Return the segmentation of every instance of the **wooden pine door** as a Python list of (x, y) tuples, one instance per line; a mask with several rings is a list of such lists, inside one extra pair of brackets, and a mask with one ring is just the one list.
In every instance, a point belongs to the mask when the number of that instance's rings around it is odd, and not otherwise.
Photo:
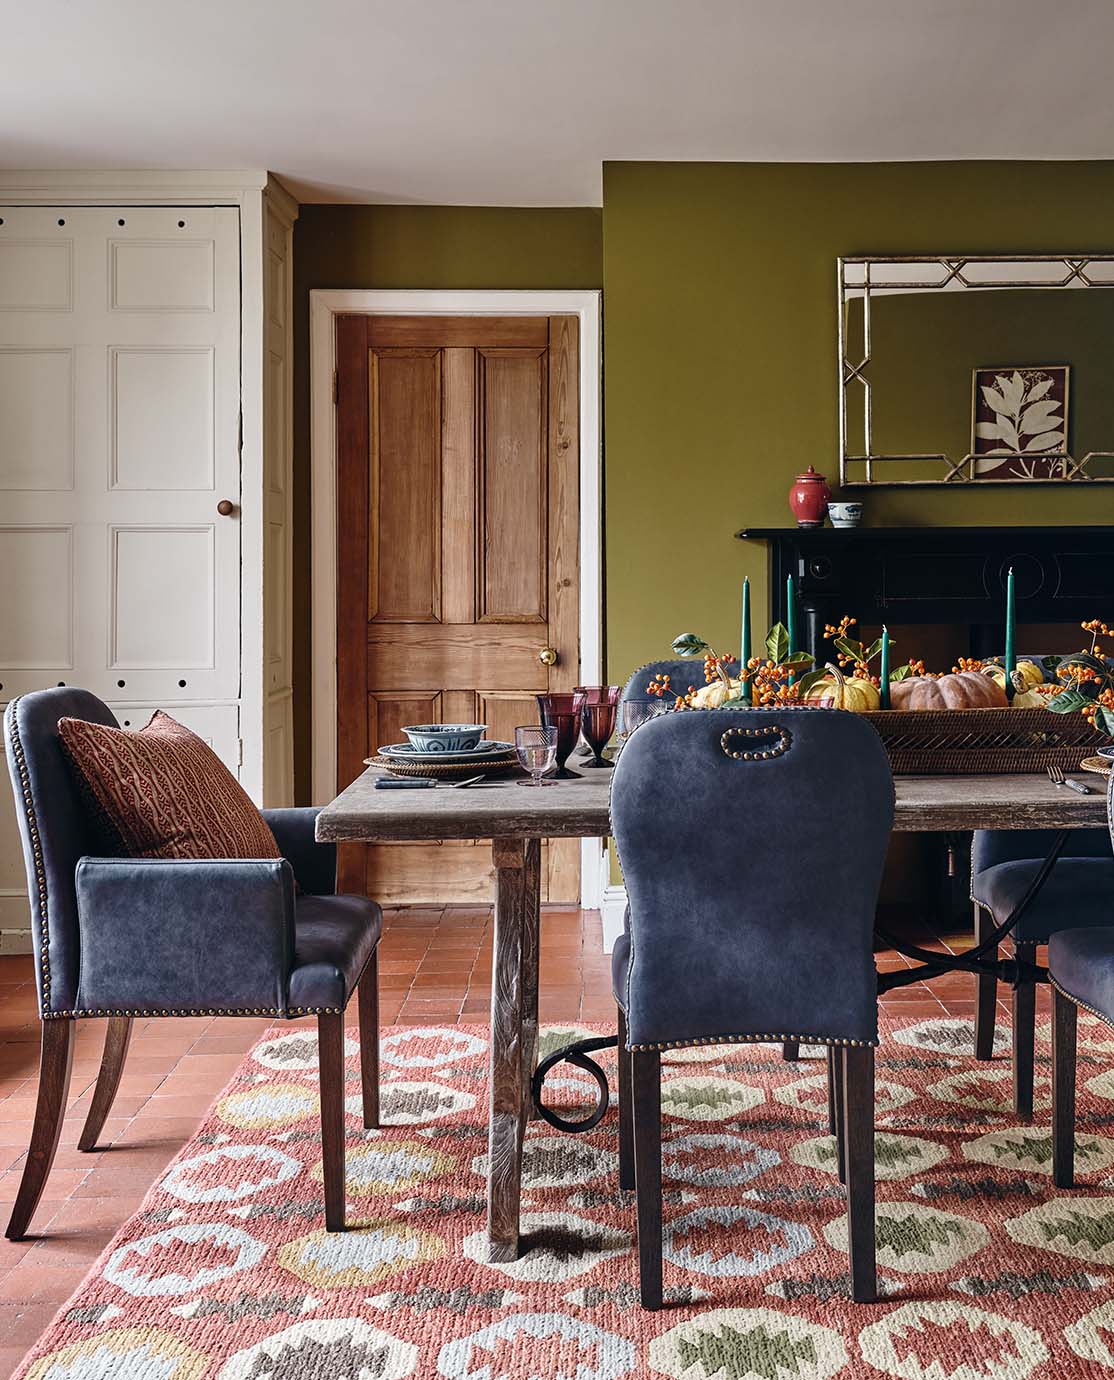
[[(515, 725), (537, 722), (536, 693), (571, 690), (578, 680), (578, 341), (576, 317), (420, 317), (352, 315), (337, 321), (338, 549), (338, 786), (349, 784), (378, 746), (403, 740), (401, 725), (435, 721), (484, 721), (490, 737), (513, 740)], [(490, 851), (484, 844), (425, 843), (353, 848), (341, 864), (346, 886), (363, 886), (382, 903), (488, 901), (491, 895)], [(579, 849), (574, 840), (544, 846), (543, 899), (573, 901), (579, 897)], [(541, 655), (549, 647), (558, 655), (552, 666)]]

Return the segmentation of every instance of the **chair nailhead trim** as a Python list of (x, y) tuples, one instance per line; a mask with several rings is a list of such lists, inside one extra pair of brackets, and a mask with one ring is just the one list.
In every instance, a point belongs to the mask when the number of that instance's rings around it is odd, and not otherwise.
[(1107, 1025), (1111, 1024), (1110, 1017), (1062, 988), (1049, 974), (1049, 984), (1061, 995), (1080, 1008), (1097, 1017)]
[(30, 784), (25, 754), (17, 728), (17, 707), (22, 697), (18, 697), (11, 705), (10, 736), (13, 755), (19, 776), (35, 874), (38, 908), (35, 918), (38, 928), (40, 967), (40, 991), (43, 1019), (49, 1015), (50, 985), (49, 950), (47, 916), (48, 897), (40, 834)]
[(696, 1038), (691, 1040), (671, 1041), (628, 1045), (629, 1050), (648, 1052), (702, 1046), (736, 1043), (773, 1043), (790, 1041), (802, 1044), (820, 1044), (832, 1046), (876, 1047), (880, 1040), (860, 1040), (837, 1037), (828, 1037), (812, 1034), (784, 1033), (736, 1034)]
[[(788, 730), (775, 723), (760, 727), (737, 727), (728, 729), (721, 735), (720, 745), (726, 755), (735, 760), (766, 760), (783, 754), (791, 747), (792, 735)], [(729, 741), (737, 737), (750, 738), (767, 738), (773, 733), (779, 734), (778, 741), (774, 747), (763, 750), (750, 750), (732, 751), (728, 745)]]
[(298, 1008), (284, 1010), (277, 1008), (231, 1008), (165, 1009), (80, 1009), (42, 1013), (42, 1019), (110, 1017), (133, 1017), (270, 1016), (286, 1019), (309, 1015), (342, 1014), (344, 1008)]

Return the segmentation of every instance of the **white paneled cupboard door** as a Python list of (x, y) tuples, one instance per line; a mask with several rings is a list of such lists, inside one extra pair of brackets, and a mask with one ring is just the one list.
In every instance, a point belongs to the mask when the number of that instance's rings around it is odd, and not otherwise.
[[(64, 683), (88, 688), (110, 704), (123, 724), (136, 729), (160, 706), (200, 733), (235, 772), (241, 758), (240, 515), (240, 229), (238, 208), (0, 206), (0, 705), (26, 691)], [(0, 786), (0, 951), (28, 949), (28, 904), (15, 813), (8, 789)], [(222, 499), (235, 505), (229, 517), (216, 512)]]
[[(31, 689), (63, 683), (86, 687), (111, 704), (127, 707), (132, 727), (156, 708), (224, 703), (223, 730), (213, 736), (234, 771), (237, 765), (236, 702), (240, 692), (240, 282), (239, 213), (236, 208), (50, 207), (0, 207), (0, 703)], [(222, 499), (233, 505), (227, 517), (217, 511)]]

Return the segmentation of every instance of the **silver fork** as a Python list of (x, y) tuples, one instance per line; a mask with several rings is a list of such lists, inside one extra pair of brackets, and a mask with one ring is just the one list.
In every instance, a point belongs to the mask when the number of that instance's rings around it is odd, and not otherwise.
[(1049, 766), (1047, 770), (1050, 780), (1058, 787), (1067, 786), (1079, 794), (1088, 795), (1092, 793), (1089, 787), (1073, 779), (1065, 777), (1062, 769), (1058, 766)]

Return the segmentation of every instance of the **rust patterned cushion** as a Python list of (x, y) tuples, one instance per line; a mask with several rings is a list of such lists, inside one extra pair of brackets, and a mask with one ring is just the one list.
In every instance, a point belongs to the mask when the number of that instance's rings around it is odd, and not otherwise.
[(229, 858), (269, 858), (282, 856), (275, 839), (262, 815), (225, 765), (201, 738), (163, 712), (157, 710), (142, 731), (134, 732), (66, 717), (58, 721), (62, 745), (101, 826), (109, 850), (124, 856), (166, 859)]

